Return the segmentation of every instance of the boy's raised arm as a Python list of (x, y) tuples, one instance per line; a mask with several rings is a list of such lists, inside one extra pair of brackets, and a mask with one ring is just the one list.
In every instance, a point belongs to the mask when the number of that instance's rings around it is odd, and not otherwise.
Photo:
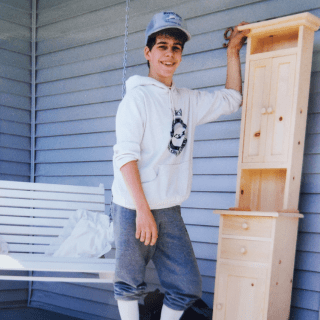
[[(242, 95), (242, 86), (241, 71), (240, 56), (239, 52), (245, 42), (246, 36), (249, 32), (249, 30), (242, 31), (238, 31), (238, 27), (235, 27), (231, 35), (227, 51), (227, 75), (226, 86), (225, 84), (226, 89), (233, 89), (239, 91)], [(246, 22), (243, 22), (238, 25), (242, 25), (247, 24)]]

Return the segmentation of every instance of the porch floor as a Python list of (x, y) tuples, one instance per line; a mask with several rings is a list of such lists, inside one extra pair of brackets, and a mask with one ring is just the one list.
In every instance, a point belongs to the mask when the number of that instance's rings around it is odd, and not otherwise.
[(38, 309), (29, 307), (27, 308), (5, 309), (1, 309), (0, 312), (0, 319), (3, 320), (80, 320), (80, 319), (57, 313), (41, 309)]

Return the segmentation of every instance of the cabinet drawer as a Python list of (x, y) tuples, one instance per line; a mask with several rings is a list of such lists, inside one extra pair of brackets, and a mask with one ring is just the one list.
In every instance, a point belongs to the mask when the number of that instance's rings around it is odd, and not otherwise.
[(222, 235), (234, 235), (241, 236), (256, 237), (271, 238), (272, 234), (273, 217), (260, 217), (238, 216), (224, 216), (223, 218)]
[(235, 239), (221, 238), (220, 259), (227, 259), (247, 261), (266, 263), (270, 261), (272, 253), (271, 246), (271, 241), (259, 241), (249, 240)]

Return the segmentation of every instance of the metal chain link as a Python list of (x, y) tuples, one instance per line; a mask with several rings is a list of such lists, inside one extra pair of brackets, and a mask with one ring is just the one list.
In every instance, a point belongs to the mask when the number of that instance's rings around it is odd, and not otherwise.
[(122, 87), (122, 99), (125, 95), (126, 91), (126, 87), (125, 83), (126, 79), (126, 73), (127, 59), (127, 55), (128, 37), (128, 30), (129, 14), (130, 4), (130, 0), (126, 0), (126, 10), (125, 29), (124, 50), (123, 64), (123, 68)]

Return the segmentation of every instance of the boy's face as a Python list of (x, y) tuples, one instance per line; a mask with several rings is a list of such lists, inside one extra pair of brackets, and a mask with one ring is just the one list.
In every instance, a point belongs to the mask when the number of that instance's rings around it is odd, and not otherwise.
[(179, 65), (181, 61), (182, 55), (183, 50), (181, 41), (178, 40), (170, 36), (162, 35), (157, 35), (155, 44), (151, 50), (146, 46), (144, 51), (145, 57), (150, 63), (149, 77), (151, 77), (167, 85), (167, 86), (171, 86), (172, 82), (172, 78), (175, 71)]

